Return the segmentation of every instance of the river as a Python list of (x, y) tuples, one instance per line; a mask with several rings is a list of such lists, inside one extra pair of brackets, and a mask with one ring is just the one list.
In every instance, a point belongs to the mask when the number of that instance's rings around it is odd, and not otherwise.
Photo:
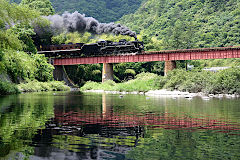
[(207, 100), (197, 97), (191, 99), (163, 97), (149, 97), (142, 95), (119, 95), (90, 93), (68, 92), (50, 92), (46, 93), (30, 93), (0, 97), (0, 159), (34, 159), (38, 160), (55, 159), (59, 160), (90, 159), (145, 159), (150, 160), (161, 159), (165, 160), (180, 159), (240, 159), (240, 99), (214, 98)]

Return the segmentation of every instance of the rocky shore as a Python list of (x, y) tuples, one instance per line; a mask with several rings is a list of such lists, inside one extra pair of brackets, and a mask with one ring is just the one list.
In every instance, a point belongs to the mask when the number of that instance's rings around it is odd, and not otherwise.
[(140, 92), (136, 91), (132, 92), (120, 91), (113, 91), (95, 90), (87, 90), (82, 92), (86, 92), (99, 93), (116, 94), (123, 94), (121, 95), (128, 94), (137, 94), (149, 96), (154, 97), (162, 97), (162, 96), (174, 98), (181, 97), (185, 98), (190, 99), (194, 97), (200, 97), (205, 100), (208, 100), (212, 98), (224, 98), (222, 97), (229, 98), (240, 98), (240, 95), (234, 94), (206, 94), (201, 92), (197, 93), (193, 93), (177, 91), (171, 91), (163, 89), (161, 90), (153, 90), (146, 92)]

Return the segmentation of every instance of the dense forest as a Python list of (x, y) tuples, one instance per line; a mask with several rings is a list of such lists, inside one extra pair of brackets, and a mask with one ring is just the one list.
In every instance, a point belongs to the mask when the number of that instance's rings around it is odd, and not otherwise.
[(217, 1), (211, 0), (149, 0), (147, 2), (143, 3), (136, 13), (125, 16), (121, 18), (120, 22), (142, 35), (146, 44), (147, 42), (147, 49), (152, 50), (167, 49), (171, 49), (213, 47), (219, 47), (239, 45), (240, 43), (240, 0), (219, 0)]
[[(84, 14), (87, 16), (93, 17), (103, 23), (113, 22), (118, 20), (124, 15), (128, 14), (133, 13), (140, 7), (141, 3), (143, 0), (96, 0), (50, 0), (56, 12), (60, 14), (66, 11), (71, 12), (77, 11), (82, 14)], [(22, 1), (20, 0), (12, 0), (15, 2), (19, 3)]]

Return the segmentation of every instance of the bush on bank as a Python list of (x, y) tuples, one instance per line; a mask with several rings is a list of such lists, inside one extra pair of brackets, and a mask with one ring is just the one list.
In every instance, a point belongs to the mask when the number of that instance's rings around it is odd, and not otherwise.
[(155, 82), (158, 77), (158, 75), (151, 73), (143, 73), (145, 72), (138, 74), (136, 77), (136, 79), (130, 80), (126, 82), (120, 83), (116, 83), (113, 81), (107, 81), (103, 83), (99, 83), (90, 81), (85, 84), (81, 89), (82, 91), (87, 90), (97, 90), (116, 91), (125, 91), (129, 92), (136, 91), (141, 91), (145, 92), (151, 90), (158, 89), (157, 86), (156, 84), (155, 86)]
[(187, 71), (179, 69), (174, 70), (169, 73), (166, 77), (159, 77), (159, 83), (157, 83), (159, 88), (163, 88), (171, 90), (175, 90), (193, 92), (193, 93), (202, 92), (209, 94), (209, 93), (218, 94), (222, 93), (229, 94), (240, 94), (240, 68), (237, 67), (233, 68), (226, 69), (215, 73), (206, 71)]
[(3, 72), (9, 75), (14, 83), (18, 83), (22, 81), (29, 80), (27, 79), (33, 80), (35, 79), (39, 81), (45, 82), (53, 80), (53, 76), (52, 74), (54, 67), (50, 64), (47, 61), (46, 57), (43, 56), (45, 55), (33, 54), (31, 55), (21, 51), (9, 50), (4, 50), (2, 59), (1, 63), (2, 63), (4, 67), (0, 68), (0, 72)]
[(0, 80), (0, 95), (4, 95), (15, 94), (20, 93), (19, 88), (18, 90), (17, 85), (14, 84), (9, 82), (5, 82)]
[(118, 91), (129, 91), (127, 92), (136, 91), (141, 91), (145, 92), (150, 90), (163, 89), (173, 90), (186, 91), (194, 93), (201, 92), (208, 94), (212, 93), (214, 94), (218, 94), (222, 93), (227, 94), (240, 94), (240, 68), (236, 67), (235, 68), (231, 68), (220, 71), (215, 73), (206, 71), (186, 71), (182, 69), (176, 69), (170, 72), (169, 72), (167, 76), (159, 76), (155, 74), (151, 73), (143, 73), (136, 75), (136, 79), (121, 83), (116, 83), (113, 81), (108, 81), (103, 83), (99, 83), (90, 81), (85, 84), (80, 90), (95, 90)]
[(34, 81), (30, 81), (26, 83), (22, 83), (18, 85), (17, 84), (18, 89), (22, 92), (32, 92), (49, 91), (66, 91), (70, 90), (70, 87), (66, 86), (64, 83), (64, 82), (57, 81), (43, 82)]

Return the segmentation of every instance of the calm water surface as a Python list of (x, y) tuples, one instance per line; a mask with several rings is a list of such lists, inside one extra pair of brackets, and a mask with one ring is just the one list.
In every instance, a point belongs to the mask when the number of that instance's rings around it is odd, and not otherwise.
[(118, 95), (94, 94), (92, 93), (82, 94), (75, 92), (59, 92), (55, 93), (42, 93), (24, 94), (13, 96), (0, 97), (0, 159), (34, 159), (38, 160), (45, 159), (70, 160), (79, 159), (145, 159), (171, 159), (231, 159), (235, 160), (240, 159), (240, 99), (213, 99), (206, 101), (196, 97), (191, 100), (180, 98), (174, 99), (165, 97), (159, 98), (153, 98), (140, 95), (124, 95), (123, 97)]

